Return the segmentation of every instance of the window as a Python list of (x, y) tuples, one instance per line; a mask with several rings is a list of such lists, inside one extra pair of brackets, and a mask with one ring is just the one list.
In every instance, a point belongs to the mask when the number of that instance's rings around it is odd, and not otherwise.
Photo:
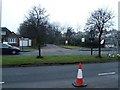
[(6, 32), (5, 31), (1, 31), (1, 35), (6, 35)]
[(4, 48), (8, 48), (9, 46), (5, 44), (2, 44), (3, 49)]
[(16, 38), (8, 38), (8, 43), (16, 43)]
[(13, 47), (11, 45), (7, 44), (0, 43), (0, 48), (6, 48)]

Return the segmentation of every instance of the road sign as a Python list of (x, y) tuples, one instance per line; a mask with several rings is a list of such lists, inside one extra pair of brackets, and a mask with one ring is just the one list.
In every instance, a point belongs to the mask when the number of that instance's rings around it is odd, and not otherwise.
[(100, 44), (102, 45), (103, 44), (105, 40), (103, 40), (105, 39), (101, 40)]
[(85, 38), (81, 38), (81, 42), (85, 42)]

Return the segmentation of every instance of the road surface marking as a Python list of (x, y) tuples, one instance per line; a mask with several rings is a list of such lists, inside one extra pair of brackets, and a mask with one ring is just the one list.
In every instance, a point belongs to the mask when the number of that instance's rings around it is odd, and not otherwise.
[(99, 76), (108, 75), (112, 75), (116, 73), (114, 72), (111, 72), (107, 73), (102, 73), (98, 74)]
[(3, 84), (5, 82), (0, 82), (0, 84)]

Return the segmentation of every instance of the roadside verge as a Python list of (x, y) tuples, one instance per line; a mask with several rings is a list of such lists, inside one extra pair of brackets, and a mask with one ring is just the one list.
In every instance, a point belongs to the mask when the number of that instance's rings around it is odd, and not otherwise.
[(119, 60), (120, 58), (120, 57), (111, 57), (113, 58), (104, 55), (102, 58), (98, 58), (95, 56), (79, 55), (68, 55), (64, 56), (44, 56), (43, 58), (39, 59), (33, 56), (23, 56), (25, 57), (17, 56), (8, 56), (2, 57), (2, 66), (5, 67), (21, 67), (32, 66), (36, 66), (51, 65), (60, 65), (69, 64), (84, 63), (100, 63), (111, 62), (115, 62)]

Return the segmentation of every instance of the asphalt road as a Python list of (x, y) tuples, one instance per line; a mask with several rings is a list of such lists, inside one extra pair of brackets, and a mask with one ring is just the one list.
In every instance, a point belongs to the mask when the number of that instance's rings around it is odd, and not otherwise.
[[(41, 50), (43, 56), (50, 56), (55, 55), (53, 56), (58, 55), (90, 55), (91, 53), (90, 49), (67, 49), (56, 46), (56, 45), (49, 44), (45, 47), (41, 49), (43, 50)], [(25, 56), (37, 56), (38, 54), (38, 50), (35, 50), (31, 52), (21, 52), (20, 55)], [(109, 54), (110, 53), (114, 54), (117, 52), (115, 51), (105, 51), (105, 50), (100, 53), (105, 54)], [(94, 52), (93, 50), (93, 55), (97, 55), (98, 53), (99, 52), (95, 50), (97, 49), (94, 50), (93, 48)]]
[[(76, 88), (72, 86), (72, 81), (73, 83), (76, 79), (78, 67), (78, 64), (74, 64), (72, 65), (65, 65), (53, 66), (49, 66), (31, 67), (27, 67), (9, 68), (3, 68), (3, 74), (2, 72), (3, 77), (3, 81), (6, 82), (3, 84), (3, 88)], [(83, 73), (85, 82), (88, 86), (84, 88), (118, 88), (118, 63), (116, 62), (112, 63), (108, 63), (90, 64), (83, 64)]]

